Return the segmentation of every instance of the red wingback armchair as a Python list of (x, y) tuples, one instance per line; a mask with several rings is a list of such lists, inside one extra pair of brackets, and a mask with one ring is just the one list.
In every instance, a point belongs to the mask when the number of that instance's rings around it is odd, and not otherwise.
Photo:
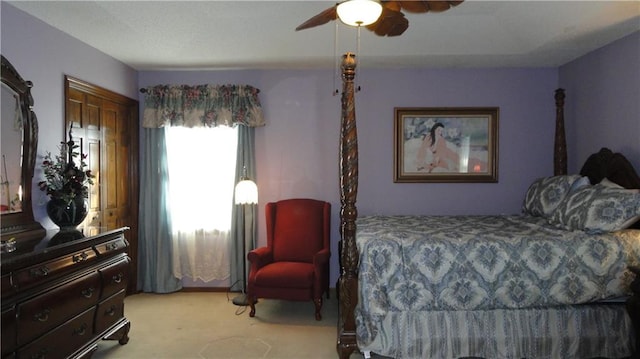
[(312, 300), (315, 306), (315, 319), (321, 321), (322, 294), (326, 292), (329, 299), (330, 220), (330, 203), (312, 199), (289, 199), (267, 203), (265, 208), (267, 239), (267, 246), (251, 250), (247, 256), (250, 263), (250, 269), (247, 286), (247, 294), (251, 317), (255, 317), (255, 304), (258, 298), (265, 298), (298, 301)]

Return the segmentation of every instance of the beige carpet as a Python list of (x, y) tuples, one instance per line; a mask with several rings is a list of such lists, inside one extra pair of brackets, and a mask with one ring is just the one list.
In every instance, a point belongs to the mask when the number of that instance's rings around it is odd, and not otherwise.
[[(130, 342), (122, 346), (115, 341), (101, 341), (93, 359), (133, 358), (137, 359), (158, 358), (250, 359), (255, 358), (337, 358), (336, 344), (338, 309), (338, 303), (333, 292), (331, 300), (324, 299), (322, 322), (314, 320), (314, 305), (310, 302), (293, 302), (262, 299), (256, 306), (256, 314), (254, 318), (249, 317), (249, 308), (234, 306), (231, 301), (236, 293), (186, 292), (169, 294), (137, 294), (125, 298), (125, 316), (131, 321)], [(362, 354), (354, 353), (350, 359), (363, 358)]]

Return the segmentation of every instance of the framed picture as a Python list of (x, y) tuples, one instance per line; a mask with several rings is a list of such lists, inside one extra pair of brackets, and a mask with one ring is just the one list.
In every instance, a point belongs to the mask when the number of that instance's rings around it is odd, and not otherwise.
[(476, 108), (395, 108), (394, 129), (394, 182), (404, 183), (427, 182), (498, 182), (498, 163), (497, 159), (498, 141), (498, 125), (499, 107), (478, 107)]

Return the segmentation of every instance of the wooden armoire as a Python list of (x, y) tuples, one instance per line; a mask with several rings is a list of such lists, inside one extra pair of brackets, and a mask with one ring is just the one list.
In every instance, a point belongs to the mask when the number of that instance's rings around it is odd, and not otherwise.
[(70, 129), (74, 141), (78, 144), (83, 155), (87, 155), (86, 162), (89, 168), (95, 176), (88, 198), (89, 212), (86, 219), (78, 228), (84, 230), (86, 235), (95, 235), (94, 231), (114, 229), (127, 226), (131, 228), (126, 235), (129, 245), (129, 256), (132, 260), (132, 271), (127, 292), (134, 293), (137, 286), (138, 213), (139, 173), (138, 165), (139, 159), (139, 108), (138, 101), (69, 76), (65, 76), (65, 138), (68, 139)]

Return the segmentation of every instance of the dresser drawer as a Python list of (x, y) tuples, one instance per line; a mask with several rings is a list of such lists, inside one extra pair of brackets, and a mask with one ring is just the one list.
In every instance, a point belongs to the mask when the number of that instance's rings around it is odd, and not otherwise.
[(124, 252), (128, 246), (128, 244), (123, 236), (118, 238), (102, 243), (94, 247), (96, 251), (100, 256), (105, 256), (119, 252)]
[(23, 269), (16, 271), (13, 275), (13, 284), (19, 291), (47, 281), (51, 278), (82, 268), (86, 264), (94, 261), (97, 257), (96, 252), (91, 248), (83, 250), (49, 261)]
[(51, 329), (80, 312), (88, 308), (97, 304), (99, 299), (100, 277), (97, 271), (94, 271), (81, 278), (67, 283), (39, 296), (33, 298), (18, 305), (18, 345), (23, 345), (36, 338), (46, 331)]
[(96, 315), (95, 328), (95, 332), (98, 333), (105, 331), (124, 317), (124, 305), (125, 291), (123, 290), (107, 299), (99, 303)]
[(102, 278), (102, 291), (101, 298), (104, 299), (109, 297), (123, 289), (126, 289), (129, 278), (130, 264), (129, 266), (130, 259), (127, 257), (123, 257), (122, 260), (101, 269), (99, 271)]
[(16, 346), (16, 312), (15, 307), (11, 307), (1, 312), (1, 331), (2, 335), (0, 338), (0, 344), (1, 352), (3, 357), (7, 354), (15, 350)]
[(51, 331), (37, 340), (18, 351), (18, 358), (44, 358), (48, 359), (65, 358), (72, 354), (77, 350), (89, 342), (93, 337), (93, 320), (95, 312), (95, 308), (89, 309), (60, 326)]

